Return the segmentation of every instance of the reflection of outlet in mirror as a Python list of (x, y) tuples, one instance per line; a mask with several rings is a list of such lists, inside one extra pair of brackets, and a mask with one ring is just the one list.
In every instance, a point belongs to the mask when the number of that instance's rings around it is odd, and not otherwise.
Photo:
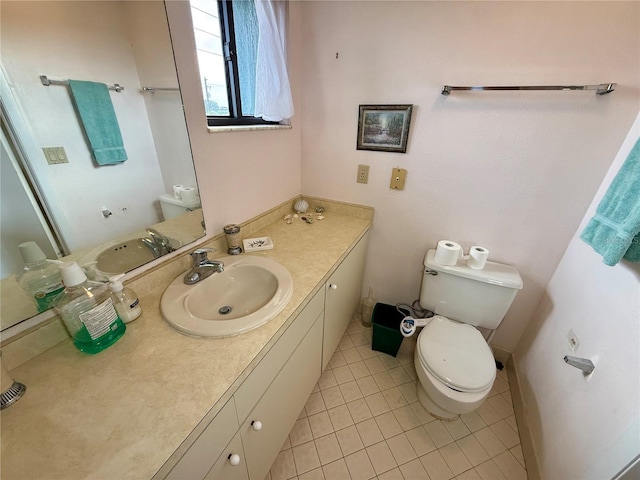
[(407, 173), (406, 169), (397, 168), (393, 168), (392, 171), (390, 186), (391, 189), (402, 190), (404, 189), (405, 182)]
[(576, 353), (578, 349), (580, 344), (578, 339), (576, 335), (573, 331), (574, 330), (570, 329), (567, 335), (567, 340), (568, 338), (570, 348), (572, 352)]
[(66, 153), (63, 147), (43, 147), (42, 149), (44, 153), (47, 160), (48, 164), (53, 165), (58, 164), (69, 163)]
[(357, 179), (357, 183), (366, 184), (368, 183), (369, 169), (369, 165), (365, 165), (361, 164), (358, 167)]

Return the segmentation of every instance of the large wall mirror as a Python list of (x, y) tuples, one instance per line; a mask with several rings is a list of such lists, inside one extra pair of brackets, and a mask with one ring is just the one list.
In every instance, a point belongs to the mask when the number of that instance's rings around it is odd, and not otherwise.
[[(204, 228), (194, 168), (171, 44), (164, 1), (34, 1), (2, 1), (0, 19), (2, 76), (1, 199), (1, 330), (39, 313), (36, 304), (19, 286), (15, 277), (25, 266), (18, 244), (34, 240), (49, 259), (71, 259), (84, 266), (89, 276), (101, 280), (117, 273), (126, 272), (203, 236)], [(120, 163), (100, 165), (92, 158), (85, 120), (77, 112), (67, 80), (91, 81), (125, 88), (109, 89), (109, 95), (128, 159)], [(167, 239), (171, 248), (161, 248)]]

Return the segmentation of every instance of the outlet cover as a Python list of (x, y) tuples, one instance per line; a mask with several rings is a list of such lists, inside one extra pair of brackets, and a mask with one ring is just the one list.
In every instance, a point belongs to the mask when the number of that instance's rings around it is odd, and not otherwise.
[(405, 182), (407, 173), (407, 169), (395, 168), (392, 171), (390, 186), (391, 189), (402, 190), (404, 189)]
[(369, 165), (365, 165), (361, 164), (359, 166), (358, 164), (357, 179), (357, 183), (366, 184), (368, 183), (369, 169)]
[(49, 165), (69, 163), (66, 153), (63, 147), (43, 147), (42, 149), (45, 155), (47, 161)]

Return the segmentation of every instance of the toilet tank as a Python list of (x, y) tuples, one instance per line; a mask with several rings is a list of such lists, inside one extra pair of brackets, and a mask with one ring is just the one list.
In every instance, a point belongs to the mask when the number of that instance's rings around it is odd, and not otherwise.
[(453, 320), (483, 328), (494, 329), (498, 327), (512, 303), (517, 293), (523, 286), (522, 278), (514, 267), (496, 262), (487, 261), (484, 268), (479, 270), (467, 267), (462, 260), (453, 266), (444, 266), (435, 262), (435, 250), (431, 249), (426, 253), (424, 261), (424, 272), (421, 291), (420, 302), (422, 307)]
[(198, 197), (191, 202), (185, 202), (178, 198), (176, 198), (171, 194), (161, 194), (159, 197), (160, 204), (164, 219), (165, 220), (176, 217), (193, 210), (200, 208), (201, 205)]

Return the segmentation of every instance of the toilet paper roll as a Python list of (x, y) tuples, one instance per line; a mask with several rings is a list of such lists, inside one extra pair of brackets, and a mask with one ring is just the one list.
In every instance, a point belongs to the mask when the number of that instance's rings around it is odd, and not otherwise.
[(184, 186), (179, 184), (177, 185), (173, 185), (173, 187), (172, 188), (174, 197), (178, 199), (181, 199), (181, 192), (184, 187)]
[(456, 264), (458, 260), (462, 255), (462, 250), (461, 246), (457, 243), (453, 241), (449, 240), (440, 240), (437, 245), (435, 256), (435, 261), (442, 265), (451, 266)]
[(180, 192), (181, 198), (182, 201), (186, 203), (194, 203), (196, 200), (196, 189), (193, 187), (183, 187)]
[(466, 262), (467, 266), (473, 269), (483, 269), (485, 265), (488, 258), (489, 252), (486, 248), (478, 246), (472, 246), (469, 252), (469, 257)]

